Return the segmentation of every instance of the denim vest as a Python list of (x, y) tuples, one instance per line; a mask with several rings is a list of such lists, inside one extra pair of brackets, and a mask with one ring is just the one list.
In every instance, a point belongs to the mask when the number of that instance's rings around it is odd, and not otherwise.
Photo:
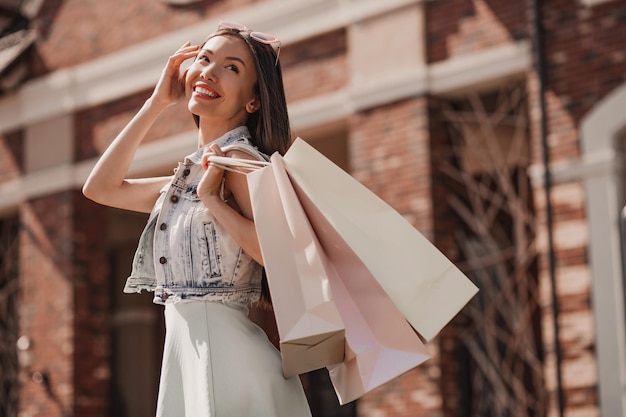
[[(145, 290), (155, 291), (154, 301), (157, 305), (187, 300), (205, 300), (248, 304), (260, 299), (262, 268), (231, 237), (200, 200), (197, 195), (197, 186), (204, 172), (200, 164), (205, 146), (187, 157), (179, 165), (171, 182), (163, 188), (151, 212), (146, 226), (141, 235), (132, 266), (132, 271), (123, 291), (129, 293)], [(225, 151), (236, 149), (246, 152), (258, 159), (268, 161), (268, 157), (251, 145), (248, 130), (244, 125), (229, 132), (215, 141)]]

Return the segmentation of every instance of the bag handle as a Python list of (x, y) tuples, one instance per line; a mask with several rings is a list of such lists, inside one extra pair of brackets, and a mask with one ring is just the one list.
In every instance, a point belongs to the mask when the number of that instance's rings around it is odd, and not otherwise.
[(246, 174), (270, 165), (270, 162), (266, 161), (237, 158), (213, 155), (208, 158), (208, 162), (216, 166), (228, 171)]
[(238, 173), (247, 174), (269, 165), (268, 157), (258, 152), (258, 150), (249, 145), (241, 144), (232, 144), (224, 147), (221, 151), (226, 152), (234, 150), (239, 150), (255, 158), (256, 159), (249, 159), (219, 156), (211, 156), (208, 158), (208, 162), (225, 170)]

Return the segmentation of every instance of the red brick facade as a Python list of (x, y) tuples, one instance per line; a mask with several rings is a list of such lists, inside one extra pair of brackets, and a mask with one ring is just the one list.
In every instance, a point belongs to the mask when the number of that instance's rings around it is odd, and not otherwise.
[[(76, 183), (64, 190), (33, 191), (0, 211), (19, 214), (21, 227), (19, 233), (20, 333), (30, 340), (20, 378), (20, 416), (75, 416), (108, 417), (116, 411), (111, 399), (114, 376), (113, 294), (122, 290), (112, 276), (113, 245), (124, 246), (112, 237), (111, 222), (118, 214), (85, 200)], [(453, 232), (460, 226), (447, 204), (450, 186), (437, 170), (448, 145), (448, 134), (442, 120), (440, 103), (465, 98), (465, 90), (433, 94), (427, 87), (420, 93), (370, 106), (353, 106), (346, 116), (339, 116), (340, 133), (347, 143), (347, 166), (352, 175), (396, 209), (453, 261), (460, 256)], [(538, 324), (543, 361), (542, 366), (549, 408), (536, 416), (559, 416), (558, 396), (562, 394), (565, 416), (595, 417), (600, 415), (599, 388), (589, 265), (585, 192), (580, 179), (559, 179), (551, 189), (557, 289), (552, 288), (549, 274), (545, 188), (535, 185), (533, 199), (539, 263), (537, 278), (540, 291)], [(581, 159), (580, 123), (598, 102), (626, 83), (626, 0), (612, 0), (593, 6), (565, 0), (548, 0), (541, 3), (546, 83), (545, 87), (547, 136), (551, 166)], [(31, 55), (34, 79), (85, 65), (171, 32), (268, 2), (247, 0), (223, 1), (204, 0), (188, 6), (172, 6), (157, 0), (110, 1), (46, 0), (30, 25), (41, 33)], [(424, 14), (425, 67), (524, 42), (534, 45), (534, 14), (532, 1), (480, 0), (436, 0), (420, 3)], [(434, 357), (422, 366), (370, 393), (357, 402), (357, 416), (465, 417), (459, 372), (458, 342), (468, 317), (461, 315), (428, 347)], [(350, 24), (314, 31), (312, 36), (286, 43), (280, 55), (288, 101), (293, 106), (343, 90), (359, 91), (352, 78), (359, 64), (351, 60)], [(152, 91), (141, 87), (115, 99), (69, 110), (74, 143), (70, 164), (93, 163)], [(20, 187), (40, 188), (23, 179), (37, 174), (37, 167), (26, 169), (33, 142), (44, 138), (26, 139), (29, 125), (10, 126), (0, 132), (0, 184), (9, 201)], [(531, 65), (511, 78), (526, 85), (530, 165), (541, 166), (543, 156), (539, 81), (534, 64), (536, 51), (531, 48)], [(184, 131), (193, 134), (194, 124), (183, 103), (168, 110), (150, 132), (144, 143), (156, 144)], [(559, 330), (556, 342), (551, 293), (556, 290)], [(305, 126), (315, 137), (323, 126)], [(554, 348), (559, 346), (561, 363), (557, 364)], [(168, 173), (171, 166), (158, 166), (159, 172)], [(294, 29), (285, 23), (285, 33)], [(563, 378), (558, 386), (557, 370)]]

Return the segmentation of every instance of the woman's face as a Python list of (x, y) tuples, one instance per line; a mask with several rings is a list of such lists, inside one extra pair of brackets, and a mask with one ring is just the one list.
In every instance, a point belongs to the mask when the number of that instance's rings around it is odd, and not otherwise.
[(216, 36), (209, 39), (200, 50), (196, 59), (190, 66), (187, 72), (185, 83), (186, 96), (188, 100), (188, 109), (194, 114), (200, 116), (201, 120), (208, 119), (215, 119), (211, 122), (216, 123), (218, 118), (232, 128), (245, 124), (249, 113), (258, 110), (258, 101), (254, 92), (257, 79), (257, 73), (253, 55), (245, 41), (235, 36)]

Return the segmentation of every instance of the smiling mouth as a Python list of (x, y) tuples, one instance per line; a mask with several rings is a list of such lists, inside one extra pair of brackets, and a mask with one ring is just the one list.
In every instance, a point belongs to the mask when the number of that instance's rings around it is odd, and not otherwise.
[(221, 97), (220, 95), (213, 91), (204, 87), (199, 86), (195, 86), (194, 88), (194, 92), (199, 95), (209, 98), (213, 99)]

